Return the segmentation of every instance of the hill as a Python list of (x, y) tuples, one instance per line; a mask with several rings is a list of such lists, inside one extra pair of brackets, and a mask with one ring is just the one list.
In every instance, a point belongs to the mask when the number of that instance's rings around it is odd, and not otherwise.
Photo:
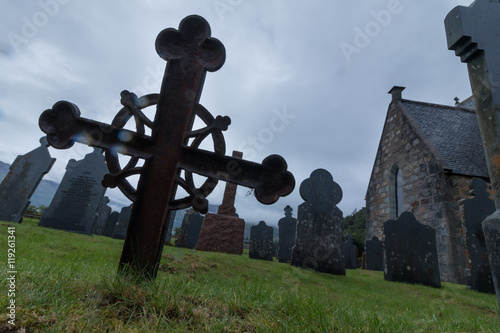
[[(116, 271), (124, 241), (98, 236), (89, 236), (40, 227), (27, 219), (20, 225), (0, 222), (0, 233), (7, 235), (9, 226), (15, 230), (16, 261), (15, 308), (16, 326), (14, 330), (7, 324), (7, 311), (0, 312), (0, 332), (18, 331), (35, 332), (396, 332), (500, 332), (500, 313), (495, 295), (482, 294), (469, 290), (465, 286), (445, 283), (441, 289), (385, 281), (381, 272), (348, 269), (346, 277), (324, 274), (273, 261), (249, 260), (247, 252), (242, 256), (191, 250), (169, 246), (164, 248), (157, 278), (154, 282), (143, 281), (117, 276)], [(0, 306), (6, 309), (9, 301), (6, 292), (0, 299)]]

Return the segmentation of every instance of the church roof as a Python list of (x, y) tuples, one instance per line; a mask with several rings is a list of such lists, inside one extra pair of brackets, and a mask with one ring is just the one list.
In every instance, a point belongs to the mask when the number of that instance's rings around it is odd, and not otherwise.
[(456, 174), (489, 178), (482, 144), (477, 117), (475, 111), (470, 108), (470, 104), (465, 107), (460, 104), (457, 106), (445, 106), (401, 99), (397, 101), (401, 109), (412, 125), (420, 134), (438, 159), (443, 163), (444, 168)]

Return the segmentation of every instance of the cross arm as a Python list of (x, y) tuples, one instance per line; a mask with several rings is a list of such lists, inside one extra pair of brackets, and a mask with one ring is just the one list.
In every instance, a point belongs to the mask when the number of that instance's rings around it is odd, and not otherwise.
[(148, 148), (152, 146), (151, 138), (141, 135), (134, 132), (103, 123), (87, 119), (80, 117), (80, 112), (77, 106), (67, 101), (58, 101), (52, 108), (43, 112), (39, 119), (39, 126), (43, 132), (47, 134), (48, 143), (55, 148), (60, 149), (66, 149), (71, 147), (75, 141), (95, 147), (114, 150), (123, 154), (143, 158), (149, 158), (151, 155)]
[(247, 187), (255, 189), (255, 195), (258, 201), (264, 204), (272, 204), (278, 200), (280, 196), (286, 196), (292, 192), (295, 186), (295, 180), (293, 176), (287, 169), (287, 163), (280, 155), (271, 155), (264, 159), (261, 164), (223, 155), (217, 155), (211, 152), (187, 147), (183, 147), (182, 156), (178, 164), (180, 168), (203, 175), (203, 176), (212, 177)]

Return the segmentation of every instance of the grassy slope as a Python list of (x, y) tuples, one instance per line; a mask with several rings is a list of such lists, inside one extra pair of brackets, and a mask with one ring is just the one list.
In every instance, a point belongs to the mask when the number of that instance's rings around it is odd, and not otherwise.
[[(500, 332), (500, 316), (495, 297), (466, 290), (464, 286), (447, 283), (440, 289), (384, 281), (382, 272), (350, 270), (345, 277), (312, 272), (276, 262), (250, 260), (246, 255), (240, 256), (201, 252), (167, 246), (164, 250), (159, 276), (154, 283), (134, 283), (115, 276), (123, 241), (97, 236), (93, 237), (38, 227), (34, 223), (26, 222), (16, 226), (17, 284), (16, 302), (19, 306), (16, 319), (17, 328), (26, 327), (27, 331), (54, 332), (146, 332), (185, 331), (328, 332), (336, 331), (343, 332), (373, 331), (380, 332)], [(7, 249), (7, 223), (0, 223), (0, 249)], [(0, 333), (8, 330), (6, 314), (2, 311), (0, 315)], [(7, 292), (0, 294), (0, 305), (4, 310), (7, 305)]]

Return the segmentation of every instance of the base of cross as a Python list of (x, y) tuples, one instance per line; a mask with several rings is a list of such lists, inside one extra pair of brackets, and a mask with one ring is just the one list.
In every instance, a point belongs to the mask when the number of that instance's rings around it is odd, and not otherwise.
[(207, 213), (204, 219), (198, 242), (196, 246), (196, 250), (242, 255), (243, 251), (243, 247), (245, 223), (243, 219), (233, 216), (214, 214)]
[(482, 223), (488, 254), (492, 277), (499, 307), (500, 307), (500, 210), (497, 211), (485, 219)]

